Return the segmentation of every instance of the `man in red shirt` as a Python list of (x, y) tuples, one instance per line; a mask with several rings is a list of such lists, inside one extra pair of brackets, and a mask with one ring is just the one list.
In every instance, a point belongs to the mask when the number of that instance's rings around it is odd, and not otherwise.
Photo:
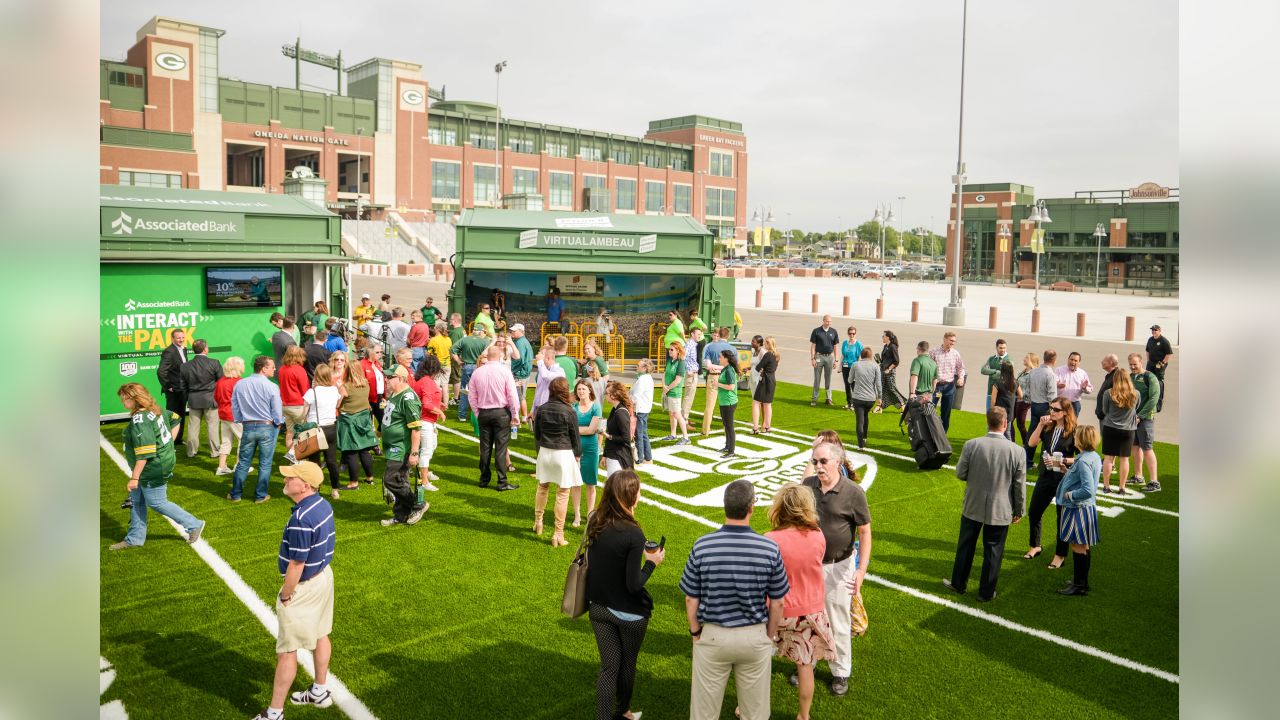
[(430, 327), (424, 322), (421, 310), (414, 310), (411, 314), (411, 326), (407, 338), (407, 346), (411, 349), (412, 357), (411, 371), (415, 373), (421, 364), (426, 352), (426, 347), (430, 339)]

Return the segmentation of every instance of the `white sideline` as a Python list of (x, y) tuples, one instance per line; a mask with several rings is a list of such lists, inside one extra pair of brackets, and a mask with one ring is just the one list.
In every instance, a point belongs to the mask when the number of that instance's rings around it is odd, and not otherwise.
[[(278, 622), (275, 614), (255, 592), (205, 540), (201, 539), (191, 546), (200, 557), (251, 612), (275, 639), (278, 635)], [(327, 684), (335, 703), (351, 720), (377, 720), (376, 716), (330, 671)], [(130, 471), (125, 459), (104, 435), (100, 434), (100, 446), (127, 477)], [(310, 652), (304, 649), (298, 651), (298, 662), (314, 678), (314, 659)], [(187, 533), (176, 523), (167, 517), (165, 518), (181, 537), (187, 538)]]
[[(1143, 510), (1157, 514), (1180, 518), (1180, 512), (1152, 507), (1132, 502), (1115, 499), (1099, 493), (1095, 500), (1104, 501), (1131, 508)], [(858, 451), (881, 455), (911, 462), (915, 462), (915, 458), (901, 454), (869, 447)], [(775, 433), (808, 443), (813, 439), (793, 431), (782, 429), (775, 429), (770, 432)], [(942, 469), (955, 470), (955, 465), (943, 465)], [(693, 410), (691, 414), (698, 415), (704, 415), (702, 411)], [(735, 426), (746, 423), (735, 418)], [(1035, 482), (1027, 481), (1026, 485), (1035, 486)], [(660, 407), (660, 403), (655, 403), (653, 407)]]
[[(879, 585), (900, 591), (912, 596), (1024, 634), (1080, 652), (1128, 669), (1151, 675), (1175, 684), (1181, 683), (1179, 676), (1045, 631), (1023, 625), (984, 611), (964, 605), (906, 586), (893, 582), (872, 574), (866, 574), (865, 579)], [(640, 501), (710, 528), (718, 530), (721, 524), (701, 516), (678, 509), (642, 496)], [(480, 439), (443, 425), (437, 425), (438, 428), (467, 439), (478, 444)], [(511, 450), (508, 454), (529, 462), (537, 462), (534, 458)]]

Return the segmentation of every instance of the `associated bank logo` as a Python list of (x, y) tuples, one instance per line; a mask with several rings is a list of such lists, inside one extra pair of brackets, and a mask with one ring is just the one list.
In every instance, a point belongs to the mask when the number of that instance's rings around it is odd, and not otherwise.
[(163, 52), (155, 55), (155, 62), (157, 66), (164, 70), (171, 71), (180, 71), (186, 67), (187, 61), (181, 55), (170, 52)]
[(138, 366), (137, 362), (129, 361), (131, 362), (121, 362), (119, 365), (119, 372), (122, 377), (131, 377), (137, 374), (138, 370)]
[(191, 302), (187, 300), (177, 300), (144, 302), (140, 302), (130, 298), (123, 306), (127, 312), (132, 312), (137, 309), (165, 308), (184, 307), (190, 307)]
[[(665, 445), (653, 449), (654, 465), (640, 471), (652, 477), (652, 483), (646, 478), (646, 490), (660, 496), (678, 500), (694, 506), (722, 507), (724, 487), (730, 482), (740, 479), (749, 480), (756, 487), (757, 505), (770, 505), (776, 491), (789, 482), (800, 482), (812, 452), (810, 442), (800, 436), (790, 437), (775, 433), (771, 438), (740, 434), (737, 438), (736, 458), (720, 459), (720, 449), (724, 441), (723, 436), (704, 438), (686, 446)], [(876, 477), (878, 466), (874, 457), (847, 448), (847, 455), (861, 480), (860, 484), (864, 491), (869, 489)], [(725, 483), (691, 496), (679, 492), (679, 486), (686, 481), (696, 481), (709, 475), (722, 477)]]
[(132, 234), (133, 230), (132, 226), (133, 218), (125, 212), (121, 211), (119, 217), (111, 222), (112, 234), (116, 235), (127, 234)]
[(423, 102), (423, 94), (417, 89), (410, 88), (403, 91), (402, 94), (402, 100), (407, 104), (416, 106)]
[(133, 299), (129, 299), (124, 306), (125, 310), (131, 312), (136, 309), (138, 305)]

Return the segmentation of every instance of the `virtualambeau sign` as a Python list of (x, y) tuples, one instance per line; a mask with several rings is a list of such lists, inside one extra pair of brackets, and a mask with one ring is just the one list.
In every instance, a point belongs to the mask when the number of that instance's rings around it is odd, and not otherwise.
[(639, 253), (649, 253), (656, 250), (657, 234), (640, 235), (609, 233), (552, 231), (531, 229), (520, 232), (518, 249), (581, 249), (604, 250)]
[(122, 238), (154, 238), (245, 239), (244, 214), (232, 213), (134, 208), (101, 208), (101, 235)]

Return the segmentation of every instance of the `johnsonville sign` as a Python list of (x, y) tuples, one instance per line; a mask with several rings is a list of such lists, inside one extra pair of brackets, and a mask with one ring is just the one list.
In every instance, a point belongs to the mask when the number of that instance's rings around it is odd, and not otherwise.
[(586, 233), (530, 229), (520, 232), (518, 249), (585, 249), (630, 252), (643, 254), (653, 252), (656, 248), (657, 234), (639, 235), (608, 233)]
[(118, 208), (102, 207), (100, 211), (100, 234), (120, 239), (141, 238), (157, 238), (161, 239), (180, 238), (243, 240), (245, 236), (244, 214), (238, 213), (187, 211), (137, 208)]
[(1132, 199), (1166, 199), (1170, 197), (1171, 189), (1168, 187), (1161, 186), (1153, 182), (1147, 182), (1129, 190), (1129, 197)]

